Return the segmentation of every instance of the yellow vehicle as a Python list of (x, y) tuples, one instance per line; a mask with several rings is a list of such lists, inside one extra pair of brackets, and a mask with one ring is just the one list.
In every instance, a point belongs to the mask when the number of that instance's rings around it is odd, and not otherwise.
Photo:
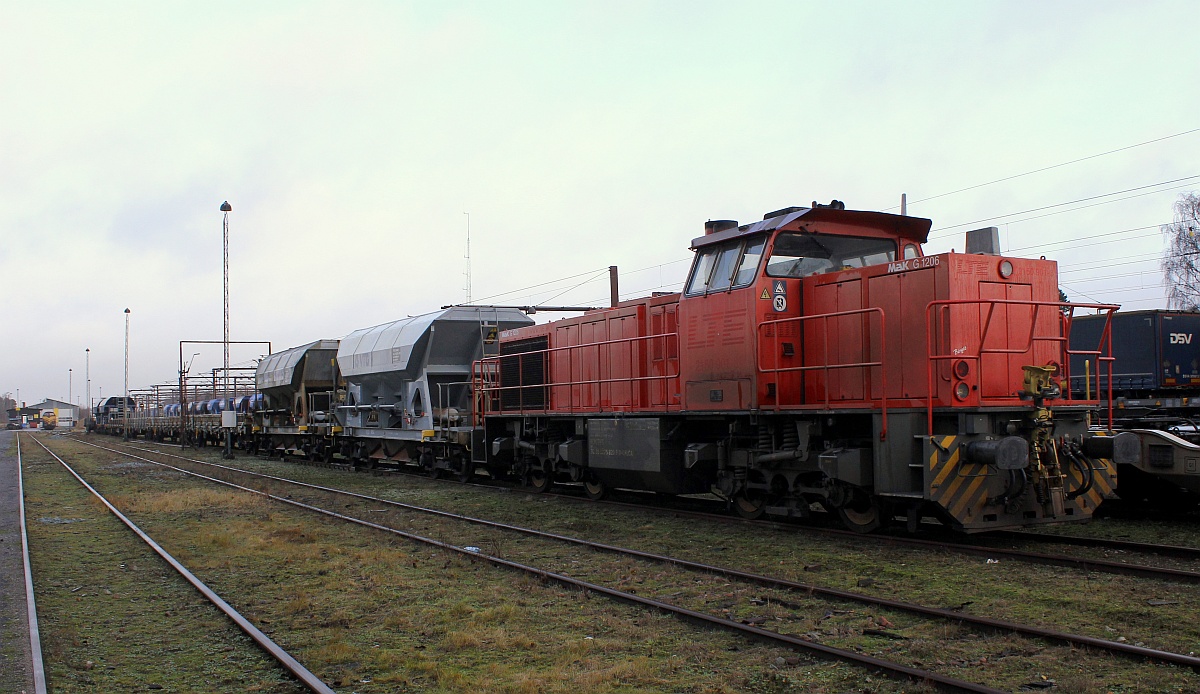
[(42, 421), (42, 428), (46, 430), (51, 430), (57, 427), (57, 412), (52, 410), (43, 412), (41, 419)]

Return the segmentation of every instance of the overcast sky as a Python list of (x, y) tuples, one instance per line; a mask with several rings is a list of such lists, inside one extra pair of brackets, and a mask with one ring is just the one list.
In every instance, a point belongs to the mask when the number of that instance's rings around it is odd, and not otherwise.
[[(22, 2), (0, 1), (0, 274), (6, 288), (0, 357), (0, 387), (32, 403), (47, 397), (84, 399), (87, 348), (94, 399), (123, 389), (124, 312), (130, 308), (130, 389), (176, 379), (180, 341), (222, 339), (221, 202), (231, 202), (231, 339), (271, 341), (276, 350), (465, 300), (467, 211), (470, 215), (473, 300), (494, 303), (604, 304), (608, 296), (606, 266), (619, 265), (624, 297), (679, 288), (687, 268), (688, 245), (707, 219), (758, 220), (769, 210), (838, 198), (853, 209), (897, 211), (901, 193), (909, 194), (909, 212), (934, 220), (928, 254), (963, 247), (962, 231), (995, 224), (1007, 251), (1059, 260), (1062, 284), (1072, 300), (1115, 302), (1133, 310), (1163, 307), (1159, 231), (1180, 192), (1200, 189), (1200, 2), (1174, 2), (621, 2), (129, 2)], [(221, 365), (218, 345), (196, 358), (193, 373)], [(234, 348), (234, 363), (247, 363), (264, 349)]]

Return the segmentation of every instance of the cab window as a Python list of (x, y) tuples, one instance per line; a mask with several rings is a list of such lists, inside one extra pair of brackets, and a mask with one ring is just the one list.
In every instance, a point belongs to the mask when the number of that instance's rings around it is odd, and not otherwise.
[(766, 275), (773, 277), (805, 277), (811, 275), (890, 262), (896, 259), (896, 243), (890, 239), (811, 234), (806, 232), (795, 233), (789, 232), (777, 235), (766, 269)]
[(736, 240), (703, 248), (697, 252), (691, 275), (686, 286), (685, 294), (690, 296), (739, 288), (753, 283), (756, 278), (765, 243), (765, 237), (759, 236), (748, 240)]
[(765, 244), (765, 236), (757, 239), (748, 241), (734, 280), (734, 286), (746, 286), (755, 280)]
[(731, 288), (733, 272), (739, 255), (740, 249), (737, 245), (719, 249), (713, 272), (708, 283), (708, 291), (720, 291)]

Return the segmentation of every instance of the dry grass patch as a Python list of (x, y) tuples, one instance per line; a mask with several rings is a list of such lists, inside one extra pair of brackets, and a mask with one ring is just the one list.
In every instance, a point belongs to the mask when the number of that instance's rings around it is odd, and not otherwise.
[(345, 664), (352, 663), (358, 660), (359, 653), (358, 649), (344, 641), (339, 640), (323, 644), (325, 645), (316, 648), (314, 654), (319, 660), (327, 664)]
[(294, 616), (311, 613), (313, 609), (313, 601), (305, 594), (301, 593), (294, 596), (283, 605), (283, 613), (290, 616)]
[(124, 495), (111, 495), (109, 500), (126, 513), (181, 513), (199, 510), (222, 509), (252, 510), (264, 508), (268, 500), (260, 496), (245, 492), (224, 490), (219, 488), (208, 489), (198, 488)]

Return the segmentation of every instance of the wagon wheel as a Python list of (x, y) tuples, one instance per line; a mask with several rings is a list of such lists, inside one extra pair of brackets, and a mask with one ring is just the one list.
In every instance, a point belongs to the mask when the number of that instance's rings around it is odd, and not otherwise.
[(589, 499), (598, 501), (607, 497), (609, 490), (608, 486), (595, 475), (595, 473), (589, 472), (585, 475), (583, 483), (585, 493)]
[(762, 517), (765, 512), (767, 497), (761, 490), (744, 489), (732, 498), (734, 511), (741, 517), (750, 520), (755, 520)]
[(333, 459), (334, 453), (334, 448), (332, 445), (328, 445), (323, 448), (321, 459), (323, 463), (327, 465), (331, 464)]
[(426, 474), (433, 479), (439, 479), (442, 473), (441, 469), (437, 467), (435, 458), (431, 452), (423, 452), (419, 458), (419, 463)]
[(458, 481), (462, 483), (467, 483), (471, 482), (475, 474), (475, 464), (465, 455), (459, 453), (454, 458), (455, 465), (454, 466), (456, 471), (455, 476)]

